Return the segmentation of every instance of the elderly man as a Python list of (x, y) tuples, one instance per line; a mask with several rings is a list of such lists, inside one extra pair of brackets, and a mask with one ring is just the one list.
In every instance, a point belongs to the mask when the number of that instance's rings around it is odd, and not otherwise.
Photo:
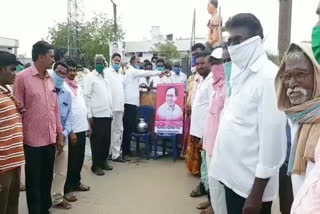
[(319, 70), (319, 65), (316, 61), (312, 52), (311, 45), (306, 43), (299, 44), (292, 44), (287, 52), (277, 77), (276, 87), (278, 94), (278, 105), (280, 110), (284, 111), (288, 115), (291, 128), (291, 140), (292, 144), (288, 168), (288, 172), (292, 174), (292, 182), (294, 195), (296, 195), (308, 174), (314, 165), (314, 154), (320, 135), (318, 130), (320, 127), (319, 123), (320, 119), (320, 98), (319, 100), (320, 90), (318, 86)]
[(111, 137), (112, 109), (112, 92), (111, 85), (108, 79), (106, 78), (104, 73), (106, 65), (104, 56), (98, 53), (95, 57), (95, 69), (89, 74), (86, 77), (84, 85), (84, 95), (88, 112), (88, 116), (90, 124), (92, 128), (91, 142), (92, 158), (92, 165), (91, 170), (95, 175), (101, 176), (105, 174), (102, 170), (110, 170), (114, 169), (107, 163), (107, 158), (109, 153)]
[(314, 158), (315, 151), (320, 135), (318, 130), (320, 127), (319, 123), (320, 119), (320, 91), (318, 85), (320, 67), (313, 55), (311, 45), (307, 43), (301, 43), (299, 44), (292, 44), (285, 55), (276, 80), (276, 87), (278, 95), (278, 105), (280, 110), (284, 111), (288, 115), (291, 128), (291, 149), (288, 167), (289, 174), (292, 173), (292, 182), (294, 195), (299, 197), (295, 201), (295, 205), (293, 208), (293, 213), (302, 213), (301, 210), (305, 213), (318, 213), (316, 212), (310, 212), (313, 206), (306, 206), (306, 203), (297, 203), (302, 200), (300, 190), (307, 177), (307, 180), (311, 171), (314, 166), (315, 156)]
[(259, 20), (253, 14), (237, 14), (230, 19), (226, 26), (230, 36), (228, 42), (228, 50), (232, 61), (231, 84), (231, 94), (224, 106), (224, 110), (220, 120), (219, 128), (216, 140), (211, 163), (212, 176), (219, 181), (224, 184), (225, 190), (227, 210), (229, 214), (236, 214), (241, 213), (246, 214), (257, 213), (271, 214), (272, 201), (277, 198), (279, 169), (284, 161), (285, 157), (286, 139), (286, 118), (284, 114), (278, 110), (276, 95), (274, 88), (274, 82), (277, 71), (277, 67), (269, 60), (263, 48), (262, 41), (263, 37), (263, 30)]

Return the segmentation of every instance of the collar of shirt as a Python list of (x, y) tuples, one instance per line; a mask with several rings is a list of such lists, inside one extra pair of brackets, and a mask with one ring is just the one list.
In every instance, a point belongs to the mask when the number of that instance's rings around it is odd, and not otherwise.
[[(40, 78), (40, 73), (39, 72), (35, 66), (34, 63), (31, 67), (32, 71), (31, 69), (32, 73), (32, 77), (33, 76), (39, 75)], [(48, 72), (48, 70), (45, 74), (46, 79), (47, 78), (50, 78), (50, 76)]]

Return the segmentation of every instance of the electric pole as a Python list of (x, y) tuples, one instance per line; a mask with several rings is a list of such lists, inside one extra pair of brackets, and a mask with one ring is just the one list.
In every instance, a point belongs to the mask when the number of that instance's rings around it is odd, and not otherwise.
[(291, 31), (292, 11), (292, 0), (279, 0), (279, 20), (278, 39), (278, 43), (279, 59), (281, 60), (285, 52), (288, 48), (290, 44), (291, 38)]

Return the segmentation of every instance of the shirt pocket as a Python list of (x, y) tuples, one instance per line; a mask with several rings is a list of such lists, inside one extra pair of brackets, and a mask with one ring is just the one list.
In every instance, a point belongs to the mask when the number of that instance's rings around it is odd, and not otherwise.
[(251, 124), (257, 122), (258, 101), (258, 98), (255, 96), (256, 95), (248, 90), (246, 90), (232, 96), (228, 105), (229, 108), (231, 108), (232, 116), (233, 121), (239, 124)]

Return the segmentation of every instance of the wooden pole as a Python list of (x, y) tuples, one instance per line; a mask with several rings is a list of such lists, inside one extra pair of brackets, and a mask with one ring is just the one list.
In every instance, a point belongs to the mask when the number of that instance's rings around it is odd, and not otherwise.
[(288, 48), (290, 44), (291, 38), (291, 32), (292, 12), (292, 0), (279, 0), (279, 15), (278, 44), (279, 57), (280, 61)]

